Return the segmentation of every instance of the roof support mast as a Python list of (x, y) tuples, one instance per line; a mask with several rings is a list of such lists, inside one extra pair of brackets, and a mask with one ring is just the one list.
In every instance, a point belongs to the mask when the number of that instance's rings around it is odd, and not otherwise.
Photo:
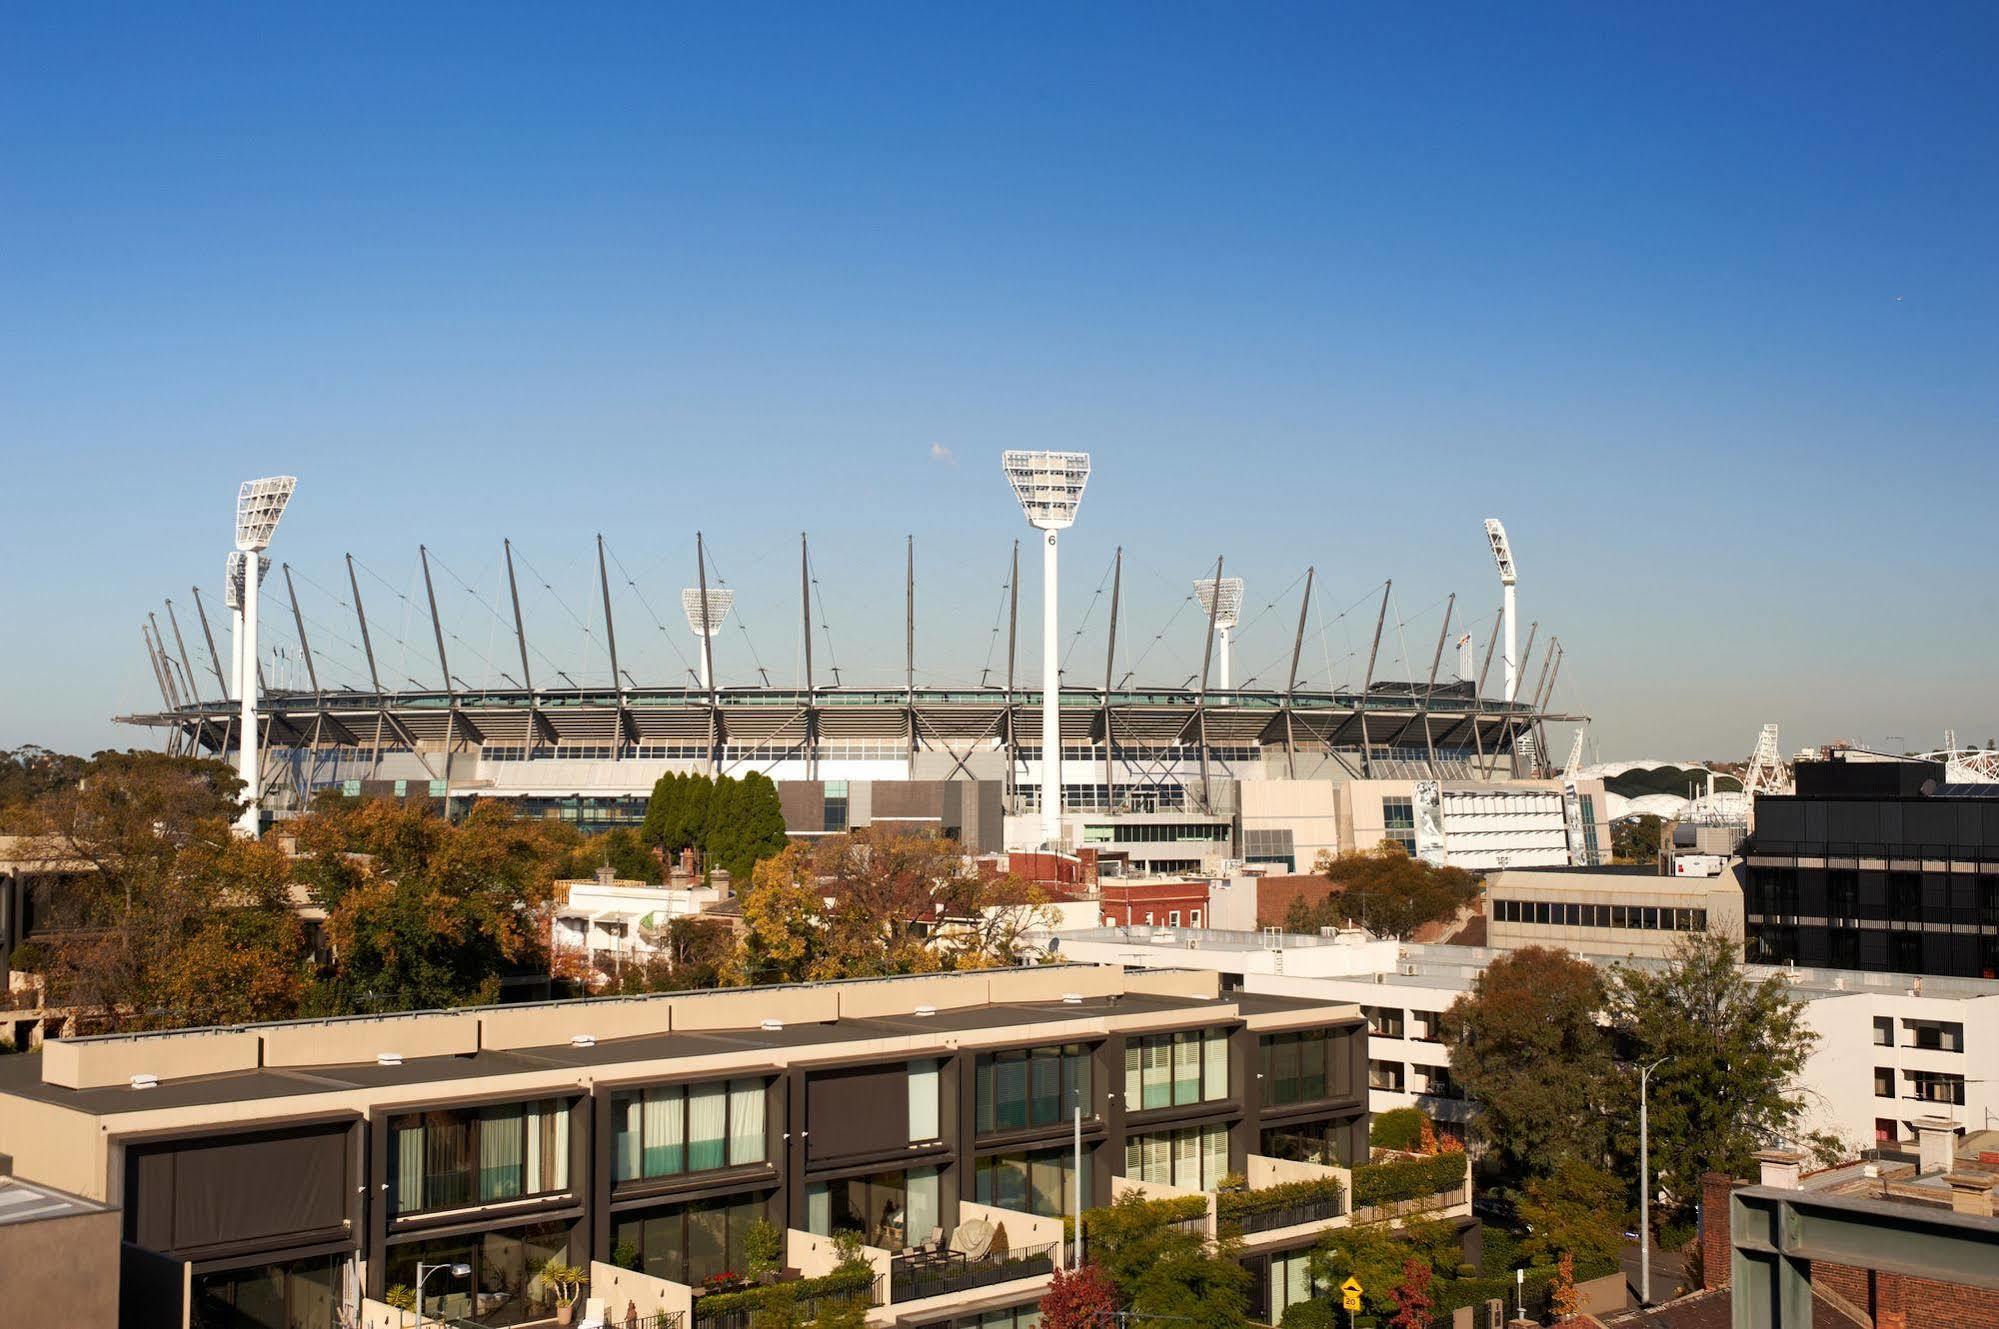
[(1114, 556), (1113, 582), (1103, 691), (1104, 765), (1107, 809), (1115, 811), (1118, 805), (1115, 787), (1115, 744), (1114, 707), (1111, 699), (1121, 592), (1122, 547), (1118, 546)]
[(444, 813), (447, 819), (451, 816), (452, 805), (450, 779), (451, 767), (451, 750), (455, 735), (455, 721), (459, 706), (445, 649), (443, 632), (437, 606), (426, 546), (420, 545), (419, 551), (428, 604), (433, 624), (435, 640), (448, 703), (447, 720), (442, 758), (444, 771)]
[(1007, 808), (1010, 813), (1015, 810), (1014, 799), (1017, 789), (1017, 719), (1015, 703), (1019, 583), (1020, 541), (1016, 538), (1013, 543), (1009, 578), (1008, 639), (1004, 728), (1004, 741), (1006, 761), (1005, 791), (1007, 798)]
[(805, 731), (804, 739), (808, 778), (819, 778), (819, 739), (817, 730), (816, 697), (813, 671), (809, 549), (806, 532), (800, 531), (801, 609), (805, 707), (804, 721)]
[(1362, 771), (1364, 777), (1372, 777), (1372, 753), (1367, 721), (1368, 695), (1371, 691), (1372, 680), (1392, 587), (1392, 578), (1384, 583), (1383, 595), (1371, 646), (1358, 708), (1362, 742)]
[(1288, 670), (1283, 714), (1284, 718), (1287, 771), (1288, 778), (1296, 779), (1296, 757), (1293, 704), (1298, 671), (1316, 567), (1308, 566), (1296, 633)]
[(613, 748), (613, 761), (621, 760), (628, 741), (635, 741), (629, 723), (624, 679), (618, 661), (614, 620), (609, 587), (603, 536), (599, 533), (596, 537), (597, 555), (607, 643), (613, 688), (617, 700), (616, 733)]
[(256, 661), (258, 591), (264, 564), (262, 553), (268, 547), (296, 486), (295, 477), (279, 476), (247, 481), (240, 486), (236, 506), (235, 550), (243, 555), (244, 572), (242, 593), (244, 665), (242, 685), (239, 765), (245, 803), (236, 825), (239, 835), (257, 839), (261, 826), (261, 798), (260, 741), (256, 715), (258, 680)]
[[(1213, 659), (1218, 620), (1222, 605), (1222, 595), (1212, 593), (1207, 596), (1208, 622), (1194, 718), (1197, 732), (1203, 811), (1212, 812), (1211, 788), (1205, 707), (1210, 667)], [(1223, 556), (1218, 555), (1213, 585), (1219, 588), (1222, 580)]]
[(1448, 597), (1444, 617), (1425, 690), (1423, 719), (1425, 742), (1431, 778), (1439, 778), (1437, 767), (1437, 757), (1431, 721), (1431, 703), (1443, 652), (1448, 637), (1455, 600), (1455, 592)]

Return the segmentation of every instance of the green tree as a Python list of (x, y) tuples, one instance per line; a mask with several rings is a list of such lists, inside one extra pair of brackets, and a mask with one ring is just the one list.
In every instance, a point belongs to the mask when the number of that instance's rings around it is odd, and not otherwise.
[(668, 772), (656, 781), (640, 834), (648, 846), (658, 848), (669, 860), (685, 849), (703, 847), (707, 841), (709, 803), (713, 793), (713, 784), (705, 775)]
[(1120, 1302), (1140, 1318), (1189, 1321), (1213, 1329), (1242, 1329), (1247, 1323), (1251, 1275), (1236, 1259), (1240, 1242), (1225, 1236), (1211, 1247), (1201, 1234), (1179, 1228), (1175, 1206), (1127, 1193), (1110, 1206), (1086, 1213), (1085, 1230), (1093, 1258), (1117, 1290)]
[(1664, 823), (1663, 818), (1650, 814), (1641, 814), (1616, 821), (1612, 826), (1612, 846), (1614, 860), (1627, 863), (1654, 863), (1658, 860)]
[(1600, 1161), (1608, 1144), (1598, 1093), (1611, 1071), (1610, 1047), (1598, 1020), (1605, 989), (1595, 967), (1561, 950), (1532, 946), (1497, 957), (1452, 1006), (1442, 1020), (1442, 1039), (1450, 1049), (1452, 1077), (1483, 1109), (1474, 1122), (1504, 1178), (1515, 1185), (1532, 1176), (1548, 1175), (1564, 1157)]
[(757, 865), (740, 899), (744, 930), (734, 950), (720, 967), (722, 980), (737, 985), (802, 981), (823, 969), (827, 950), (821, 897), (814, 878), (809, 850), (796, 844)]
[(1323, 1286), (1337, 1286), (1351, 1276), (1361, 1284), (1364, 1305), (1371, 1313), (1385, 1314), (1395, 1307), (1394, 1292), (1410, 1259), (1420, 1260), (1430, 1267), (1454, 1267), (1461, 1249), (1454, 1230), (1442, 1220), (1415, 1217), (1397, 1229), (1382, 1221), (1323, 1232), (1308, 1262), (1312, 1278)]
[[(1808, 1107), (1798, 1081), (1817, 1039), (1783, 979), (1750, 980), (1739, 967), (1736, 943), (1717, 933), (1683, 937), (1657, 973), (1623, 966), (1613, 971), (1606, 995), (1607, 1016), (1627, 1059), (1609, 1083), (1614, 1119), (1635, 1124), (1639, 1066), (1658, 1061), (1649, 1086), (1650, 1152), (1655, 1182), (1670, 1195), (1669, 1211), (1683, 1212), (1697, 1202), (1699, 1177), (1711, 1169), (1740, 1177), (1752, 1174), (1754, 1153), (1780, 1140), (1798, 1143), (1825, 1159), (1836, 1157), (1843, 1149), (1839, 1139), (1807, 1129)], [(1635, 1128), (1627, 1128), (1616, 1142), (1623, 1157), (1636, 1156)]]
[(1424, 924), (1451, 918), (1478, 897), (1477, 877), (1459, 868), (1437, 866), (1411, 856), (1398, 841), (1384, 841), (1373, 850), (1344, 852), (1335, 857), (1322, 856), (1315, 869), (1331, 884), (1329, 893), (1315, 902), (1295, 900), (1286, 915), (1288, 930), (1306, 933), (1358, 921), (1377, 935), (1405, 940)]
[(1563, 1159), (1550, 1176), (1533, 1178), (1527, 1184), (1518, 1203), (1519, 1216), (1529, 1229), (1520, 1249), (1529, 1255), (1573, 1256), (1588, 1269), (1615, 1263), (1620, 1255), (1628, 1200), (1625, 1186), (1618, 1179), (1589, 1162), (1572, 1157)]

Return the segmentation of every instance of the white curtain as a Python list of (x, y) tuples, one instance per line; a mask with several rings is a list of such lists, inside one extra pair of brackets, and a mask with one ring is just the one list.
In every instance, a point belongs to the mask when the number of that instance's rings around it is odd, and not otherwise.
[(1125, 1043), (1125, 1070), (1124, 1099), (1127, 1112), (1139, 1110), (1142, 1104), (1141, 1047), (1139, 1039), (1131, 1039)]
[(632, 1095), (619, 1100), (614, 1149), (615, 1179), (619, 1181), (631, 1180), (642, 1176), (642, 1149), (644, 1138), (642, 1109), (643, 1101), (639, 1095)]
[(543, 1177), (542, 1190), (559, 1191), (568, 1189), (569, 1137), (569, 1114), (567, 1102), (560, 1100), (549, 1100), (541, 1105), (542, 1130), (538, 1132), (544, 1142), (544, 1157), (536, 1171)]
[[(479, 1178), (478, 1199), (486, 1202), (513, 1198), (522, 1194), (522, 1150), (523, 1138), (522, 1109), (519, 1105), (482, 1109), (479, 1115)], [(531, 1178), (537, 1174), (532, 1166), (528, 1172)]]
[(735, 1166), (764, 1161), (766, 1153), (765, 1128), (765, 1082), (758, 1077), (731, 1081), (729, 1088), (729, 1164)]
[(939, 1171), (936, 1167), (912, 1170), (908, 1175), (906, 1240), (912, 1244), (926, 1241), (934, 1228), (939, 1225), (940, 1199)]
[(1225, 1126), (1212, 1126), (1204, 1129), (1202, 1133), (1203, 1158), (1200, 1185), (1203, 1190), (1214, 1190), (1228, 1170), (1228, 1132)]
[(698, 1171), (726, 1166), (727, 1090), (725, 1083), (717, 1082), (692, 1087), (688, 1092), (689, 1114), (688, 1171)]
[(397, 1129), (396, 1160), (395, 1212), (400, 1214), (420, 1211), (423, 1207), (423, 1179), (424, 1133), (423, 1128), (420, 1122)]
[(1227, 1031), (1211, 1030), (1206, 1033), (1203, 1044), (1205, 1081), (1204, 1098), (1211, 1100), (1226, 1098), (1229, 1094), (1228, 1037)]
[(1189, 1189), (1202, 1189), (1201, 1160), (1201, 1135), (1198, 1129), (1176, 1131), (1173, 1135), (1174, 1154), (1172, 1184)]
[(910, 1063), (908, 1077), (908, 1104), (909, 1138), (911, 1142), (923, 1142), (940, 1138), (940, 1082), (939, 1063), (935, 1060), (921, 1060)]
[(684, 1169), (684, 1090), (678, 1087), (645, 1091), (643, 1117), (644, 1148), (643, 1175), (650, 1177), (676, 1174)]

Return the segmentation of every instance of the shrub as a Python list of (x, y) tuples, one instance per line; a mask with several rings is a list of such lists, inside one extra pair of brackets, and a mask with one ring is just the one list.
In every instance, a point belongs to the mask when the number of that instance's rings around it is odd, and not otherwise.
[(47, 967), (49, 959), (48, 951), (43, 944), (33, 941), (24, 941), (12, 951), (9, 964), (12, 969), (24, 973), (39, 973)]
[(1281, 1320), (1282, 1329), (1345, 1329), (1345, 1314), (1336, 1314), (1333, 1301), (1326, 1297), (1316, 1297), (1293, 1305), (1284, 1310)]
[(1412, 1151), (1418, 1146), (1425, 1126), (1429, 1124), (1427, 1116), (1417, 1107), (1395, 1109), (1375, 1116), (1370, 1124), (1370, 1143), (1373, 1147), (1407, 1151)]
[(872, 1267), (863, 1264), (844, 1266), (825, 1276), (753, 1287), (736, 1292), (708, 1294), (697, 1300), (694, 1307), (696, 1320), (705, 1320), (738, 1310), (770, 1310), (787, 1309), (801, 1301), (845, 1293), (858, 1293), (872, 1288), (875, 1276)]
[(1467, 1155), (1446, 1153), (1422, 1158), (1366, 1164), (1353, 1169), (1353, 1201), (1356, 1208), (1422, 1198), (1451, 1189), (1463, 1183), (1467, 1174)]
[(1284, 1208), (1327, 1200), (1338, 1202), (1346, 1193), (1338, 1178), (1319, 1178), (1279, 1184), (1255, 1190), (1222, 1191), (1217, 1193), (1217, 1216), (1224, 1221)]

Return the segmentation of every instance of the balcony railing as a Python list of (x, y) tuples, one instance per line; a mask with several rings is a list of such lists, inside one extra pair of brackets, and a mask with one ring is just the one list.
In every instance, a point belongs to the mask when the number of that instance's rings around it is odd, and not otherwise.
[(893, 1304), (919, 1300), (1048, 1274), (1053, 1272), (1056, 1246), (1052, 1243), (985, 1256), (978, 1260), (969, 1260), (948, 1251), (925, 1255), (902, 1253), (891, 1263), (890, 1292)]
[(1246, 1236), (1310, 1223), (1325, 1222), (1341, 1217), (1346, 1212), (1343, 1199), (1328, 1198), (1314, 1201), (1306, 1201), (1268, 1210), (1246, 1213), (1236, 1220)]

